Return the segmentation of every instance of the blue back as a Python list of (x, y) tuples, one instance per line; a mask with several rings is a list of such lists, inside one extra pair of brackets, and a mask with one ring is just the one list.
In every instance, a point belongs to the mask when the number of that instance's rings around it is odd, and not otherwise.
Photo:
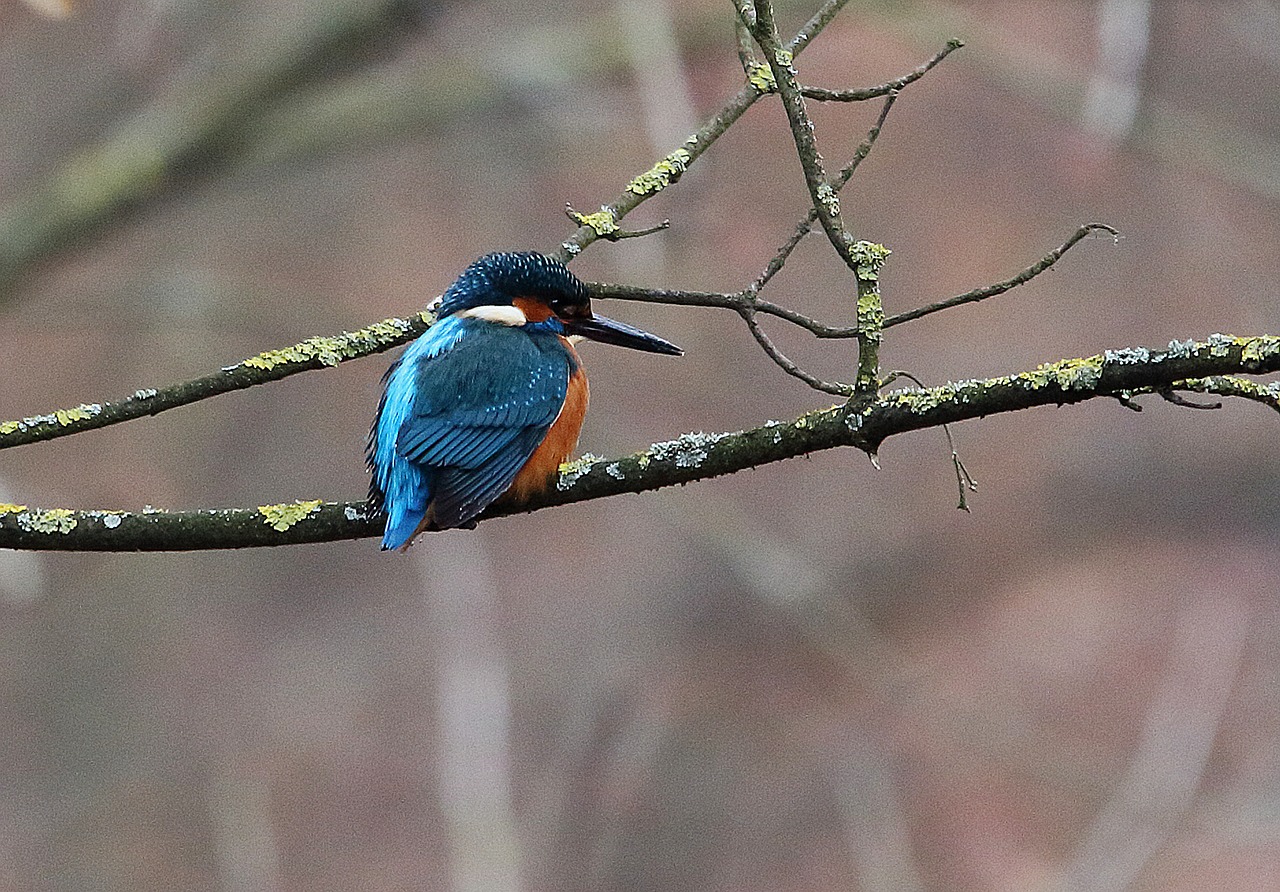
[(467, 524), (503, 493), (546, 435), (563, 406), (574, 362), (557, 335), (563, 330), (557, 320), (514, 326), (448, 314), (408, 347), (386, 374), (383, 394), (371, 432), (367, 455), (372, 477), (370, 496), (389, 516), (382, 547), (389, 550), (407, 543), (431, 508), (435, 527), (445, 529)]

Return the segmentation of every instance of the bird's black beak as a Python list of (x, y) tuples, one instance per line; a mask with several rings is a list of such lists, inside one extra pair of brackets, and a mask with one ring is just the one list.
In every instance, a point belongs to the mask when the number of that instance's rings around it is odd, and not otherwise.
[(561, 319), (567, 334), (580, 336), (596, 341), (648, 352), (671, 355), (682, 355), (683, 351), (680, 347), (657, 336), (626, 324), (598, 315), (594, 315), (588, 318), (573, 318)]

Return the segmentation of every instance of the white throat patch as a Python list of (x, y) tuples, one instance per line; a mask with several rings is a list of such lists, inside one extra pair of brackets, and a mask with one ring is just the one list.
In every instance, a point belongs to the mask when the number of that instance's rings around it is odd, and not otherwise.
[(518, 307), (511, 305), (484, 305), (464, 310), (456, 315), (463, 318), (472, 318), (517, 327), (525, 324), (529, 321), (526, 316)]

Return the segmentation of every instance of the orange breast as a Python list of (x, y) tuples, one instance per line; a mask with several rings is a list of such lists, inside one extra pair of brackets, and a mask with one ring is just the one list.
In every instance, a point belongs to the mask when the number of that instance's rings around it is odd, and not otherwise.
[(589, 395), (586, 377), (580, 365), (569, 379), (564, 406), (541, 444), (518, 473), (504, 497), (522, 500), (545, 489), (550, 485), (560, 466), (575, 450), (587, 408)]

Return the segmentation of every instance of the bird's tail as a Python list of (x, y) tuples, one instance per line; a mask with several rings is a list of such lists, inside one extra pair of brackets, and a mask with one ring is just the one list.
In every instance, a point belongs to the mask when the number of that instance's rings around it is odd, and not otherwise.
[(398, 550), (407, 546), (423, 524), (426, 514), (426, 506), (408, 505), (401, 503), (389, 506), (387, 523), (382, 541), (382, 550)]

